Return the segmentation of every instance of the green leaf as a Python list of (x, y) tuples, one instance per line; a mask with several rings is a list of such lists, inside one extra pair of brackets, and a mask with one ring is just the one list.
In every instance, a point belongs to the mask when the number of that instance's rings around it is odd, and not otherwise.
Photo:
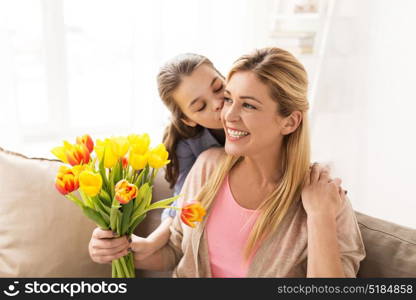
[(93, 203), (90, 197), (80, 188), (79, 190), (78, 190), (82, 198), (85, 205), (86, 206), (87, 206), (93, 209), (94, 207)]
[(82, 209), (84, 206), (82, 201), (77, 197), (71, 193), (72, 194), (67, 194), (66, 197), (77, 205)]
[(118, 218), (119, 207), (115, 206), (112, 206), (110, 212), (110, 226), (113, 231), (115, 231), (118, 223), (117, 217)]
[[(110, 174), (109, 178), (110, 176), (109, 182), (111, 197), (111, 199), (114, 199), (115, 188), (114, 177), (114, 169), (112, 169), (111, 171), (110, 169)], [(113, 202), (114, 204), (114, 201)]]
[(114, 183), (116, 184), (121, 180), (122, 174), (122, 163), (121, 159), (119, 159), (116, 164), (114, 168)]
[(108, 224), (110, 223), (109, 213), (110, 215), (110, 208), (106, 207), (101, 202), (96, 195), (94, 198), (93, 196), (93, 201), (95, 209), (98, 211), (105, 221), (107, 225)]
[(149, 185), (147, 183), (140, 187), (137, 197), (135, 198), (134, 205), (134, 211), (136, 211), (139, 206), (140, 206), (143, 201), (144, 195), (146, 194), (147, 190), (149, 187)]
[(120, 210), (118, 210), (117, 215), (117, 226), (116, 231), (120, 237), (122, 234), (121, 229), (122, 213), (121, 214)]
[(146, 203), (145, 208), (146, 208), (151, 204), (152, 196), (152, 188), (153, 190), (152, 186), (149, 185), (149, 187), (146, 192), (144, 196), (143, 202), (145, 202)]
[[(145, 183), (140, 189), (139, 191), (138, 202), (137, 206), (133, 209), (134, 213), (133, 214), (133, 218), (137, 218), (139, 216), (144, 213), (148, 205), (147, 204), (149, 200), (151, 201), (151, 197), (152, 193), (151, 194), (151, 189), (148, 183)], [(149, 193), (150, 194), (150, 200), (149, 198)], [(140, 195), (140, 199), (139, 197)]]
[(146, 216), (146, 214), (143, 214), (141, 215), (136, 218), (131, 220), (130, 226), (128, 230), (127, 234), (131, 234), (133, 233), (135, 229), (141, 221), (143, 221)]
[(91, 208), (84, 206), (83, 209), (84, 214), (92, 220), (99, 226), (103, 229), (108, 229), (108, 225), (106, 223), (103, 219), (98, 212)]
[(145, 173), (144, 170), (144, 168), (140, 173), (138, 177), (134, 183), (138, 188), (140, 188), (142, 180), (142, 179)]
[(130, 201), (130, 202), (122, 206), (123, 210), (121, 225), (121, 233), (122, 235), (126, 233), (129, 227), (129, 225), (133, 210), (133, 205), (134, 205), (133, 201)]
[(149, 211), (155, 209), (161, 208), (165, 208), (169, 207), (168, 205), (175, 201), (175, 200), (179, 198), (179, 196), (176, 196), (162, 200), (156, 202), (151, 204), (146, 210), (147, 211)]
[(111, 207), (112, 203), (110, 195), (103, 189), (101, 189), (101, 190), (98, 196), (99, 196), (100, 201), (106, 206), (109, 208)]
[(106, 173), (106, 171), (104, 166), (105, 148), (104, 150), (103, 159), (100, 161), (99, 166), (99, 172), (103, 180), (103, 183), (104, 189), (108, 189), (109, 187), (108, 179)]

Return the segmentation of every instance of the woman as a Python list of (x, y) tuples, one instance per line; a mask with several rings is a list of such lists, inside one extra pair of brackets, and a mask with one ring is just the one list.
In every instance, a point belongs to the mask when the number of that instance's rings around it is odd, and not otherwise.
[[(212, 148), (201, 154), (188, 175), (181, 192), (184, 196), (183, 203), (193, 200), (200, 201), (207, 210), (205, 220), (194, 229), (187, 227), (176, 217), (171, 226), (171, 235), (168, 244), (147, 258), (135, 257), (136, 268), (159, 270), (174, 269), (173, 277), (355, 277), (361, 260), (365, 257), (365, 250), (354, 212), (340, 185), (340, 179), (332, 180), (328, 177), (328, 171), (315, 165), (310, 168), (309, 139), (307, 117), (307, 79), (305, 69), (289, 52), (276, 48), (264, 48), (237, 60), (227, 78), (222, 120), (226, 135), (225, 151), (221, 148)], [(141, 244), (132, 242), (132, 250), (139, 249)]]

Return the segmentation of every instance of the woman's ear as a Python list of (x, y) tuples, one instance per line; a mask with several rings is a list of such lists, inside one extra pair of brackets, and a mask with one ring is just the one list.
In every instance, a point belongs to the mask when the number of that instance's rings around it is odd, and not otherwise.
[(302, 120), (302, 113), (299, 111), (293, 111), (290, 115), (283, 120), (283, 126), (281, 129), (281, 134), (283, 135), (287, 135), (293, 132), (297, 129), (300, 124)]
[(192, 127), (196, 127), (198, 124), (195, 122), (194, 121), (183, 118), (181, 118), (181, 121), (188, 126)]

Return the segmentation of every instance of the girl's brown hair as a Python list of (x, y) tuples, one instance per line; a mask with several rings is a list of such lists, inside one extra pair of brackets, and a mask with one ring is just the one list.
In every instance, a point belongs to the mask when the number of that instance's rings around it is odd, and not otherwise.
[(192, 127), (183, 123), (181, 119), (187, 119), (174, 99), (173, 94), (181, 83), (184, 76), (188, 76), (201, 65), (205, 64), (211, 67), (222, 77), (211, 61), (204, 56), (192, 53), (185, 53), (174, 57), (162, 66), (157, 76), (157, 82), (159, 95), (162, 100), (171, 113), (171, 124), (167, 126), (164, 133), (163, 140), (170, 157), (171, 163), (166, 166), (165, 178), (169, 183), (171, 189), (175, 184), (179, 175), (179, 164), (176, 152), (177, 145), (180, 140), (195, 137), (202, 132), (203, 128), (199, 125)]

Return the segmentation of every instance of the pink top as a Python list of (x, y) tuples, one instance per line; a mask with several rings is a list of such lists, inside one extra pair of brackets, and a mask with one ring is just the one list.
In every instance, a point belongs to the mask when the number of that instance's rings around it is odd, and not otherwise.
[(247, 240), (256, 219), (259, 211), (242, 208), (235, 200), (233, 196), (229, 185), (228, 176), (226, 176), (225, 180), (220, 188), (213, 205), (214, 205), (206, 224), (206, 230), (208, 245), (208, 250), (212, 277), (246, 277), (250, 261), (245, 263), (244, 256), (244, 251)]

